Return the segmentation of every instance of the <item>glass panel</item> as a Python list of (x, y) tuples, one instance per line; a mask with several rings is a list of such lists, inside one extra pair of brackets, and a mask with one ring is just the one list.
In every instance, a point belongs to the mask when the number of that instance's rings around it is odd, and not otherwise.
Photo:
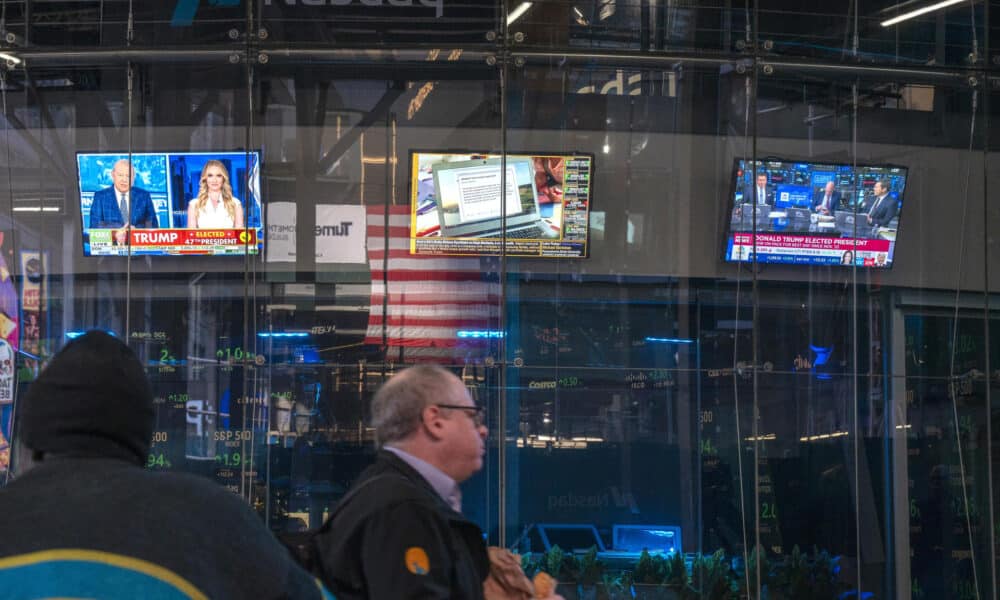
[[(129, 303), (125, 321), (110, 320), (106, 326), (125, 334), (147, 364), (156, 399), (157, 419), (149, 468), (188, 471), (207, 476), (254, 504), (263, 502), (256, 485), (262, 471), (266, 412), (260, 401), (259, 350), (252, 329), (255, 310), (249, 276), (261, 259), (257, 241), (261, 236), (260, 145), (252, 136), (246, 66), (223, 64), (160, 65), (153, 63), (133, 66), (134, 118), (129, 138), (136, 178), (130, 197), (133, 227), (129, 249), (134, 256), (120, 267)], [(89, 190), (88, 170), (110, 163), (118, 169), (119, 146), (110, 145), (99, 153), (80, 153), (82, 191)], [(96, 230), (98, 209), (107, 211), (106, 200), (95, 191), (91, 207), (90, 252), (104, 251)], [(156, 211), (156, 225), (136, 218), (141, 206), (140, 188), (148, 192)], [(113, 267), (100, 268), (98, 279), (118, 276)], [(144, 90), (180, 90), (178, 94), (144, 93)]]
[[(569, 587), (594, 585), (594, 572), (581, 572), (584, 552), (594, 545), (612, 588), (634, 576), (644, 585), (661, 583), (639, 559), (650, 536), (673, 541), (658, 550), (699, 553), (690, 576), (700, 583), (716, 549), (725, 552), (724, 564), (745, 554), (743, 526), (754, 522), (741, 513), (740, 486), (752, 500), (751, 461), (745, 463), (741, 480), (735, 415), (752, 407), (752, 390), (741, 387), (739, 397), (719, 381), (732, 382), (736, 373), (752, 373), (750, 288), (746, 268), (723, 263), (724, 239), (730, 225), (733, 157), (747, 149), (746, 72), (726, 63), (708, 68), (690, 64), (581, 66), (570, 60), (549, 65), (532, 61), (512, 72), (507, 139), (509, 151), (541, 157), (570, 153), (594, 157), (589, 196), (589, 255), (585, 258), (508, 258), (506, 309), (508, 324), (507, 412), (518, 418), (507, 425), (507, 543), (535, 557), (555, 546), (576, 552), (577, 567), (568, 566), (558, 575)], [(549, 220), (568, 232), (579, 191), (566, 176)], [(550, 194), (555, 183), (542, 160), (538, 189)], [(639, 526), (647, 527), (645, 542), (633, 540)], [(741, 421), (745, 437), (748, 418)]]
[[(20, 304), (22, 358), (19, 362), (18, 390), (22, 392), (36, 373), (38, 364), (75, 336), (91, 328), (104, 329), (128, 341), (146, 367), (154, 389), (156, 418), (149, 467), (201, 473), (252, 500), (251, 486), (256, 468), (254, 446), (262, 444), (253, 421), (261, 419), (253, 373), (244, 368), (256, 355), (245, 333), (248, 314), (245, 273), (255, 260), (260, 221), (259, 188), (254, 171), (256, 153), (248, 154), (246, 70), (240, 66), (201, 64), (196, 57), (183, 64), (135, 63), (119, 66), (48, 67), (42, 57), (31, 70), (10, 72), (5, 86), (8, 123), (30, 123), (7, 131), (9, 182), (11, 215), (26, 222), (11, 239), (11, 260), (23, 261)], [(191, 223), (189, 207), (203, 194), (212, 203), (212, 187), (198, 184), (209, 159), (217, 160), (221, 196), (217, 222)], [(196, 87), (179, 85), (181, 79)]]
[(698, 50), (723, 51), (745, 48), (745, 34), (750, 15), (750, 9), (720, 1), (698, 2), (676, 2), (596, 0), (581, 1), (549, 0), (526, 2), (510, 0), (506, 8), (508, 28), (515, 44), (537, 48), (575, 49), (579, 51), (618, 50), (673, 52)]
[[(3, 218), (0, 273), (0, 335), (0, 348), (5, 366), (0, 384), (0, 485), (6, 480), (17, 401), (37, 374), (42, 362), (64, 345), (73, 329), (96, 326), (95, 312), (83, 309), (88, 301), (93, 308), (93, 291), (98, 269), (93, 259), (82, 258), (81, 211), (75, 150), (97, 144), (98, 117), (112, 129), (127, 126), (126, 72), (122, 67), (49, 69), (41, 67), (27, 71), (17, 69), (0, 72), (0, 97), (4, 118), (0, 203)], [(107, 298), (107, 306), (115, 305), (122, 315), (126, 297), (121, 289)], [(108, 83), (108, 90), (98, 91), (86, 83), (97, 76)]]
[[(776, 55), (825, 60), (885, 64), (902, 68), (982, 65), (985, 46), (985, 3), (906, 2), (892, 3), (841, 3), (820, 5), (804, 2), (765, 0), (758, 3), (757, 15), (759, 26), (756, 37), (759, 49)], [(902, 95), (900, 101), (919, 103), (920, 98)]]
[[(21, 2), (7, 2), (0, 10), (0, 29), (9, 48), (34, 50), (57, 47), (121, 49), (130, 46), (142, 48), (141, 53), (156, 45), (168, 44), (245, 43), (247, 13), (245, 4), (239, 0), (215, 0), (207, 3), (197, 0), (178, 0), (174, 2), (50, 2), (29, 0)], [(159, 54), (162, 58), (168, 51), (162, 48)]]
[[(256, 286), (258, 347), (267, 359), (262, 381), (270, 416), (267, 434), (269, 518), (273, 530), (314, 529), (375, 455), (368, 403), (383, 381), (410, 364), (439, 363), (464, 378), (475, 398), (491, 412), (491, 436), (496, 432), (499, 345), (502, 340), (499, 260), (492, 256), (456, 255), (464, 247), (445, 243), (437, 185), (449, 166), (470, 161), (473, 155), (499, 155), (499, 69), (459, 52), (449, 55), (431, 51), (403, 64), (389, 62), (399, 57), (391, 52), (370, 56), (367, 68), (348, 75), (336, 64), (314, 64), (306, 72), (293, 60), (276, 56), (259, 69), (258, 113), (263, 115), (255, 134), (264, 150), (262, 180), (269, 243)], [(463, 485), (465, 512), (496, 538), (497, 441), (491, 441), (484, 470)]]
[[(274, 0), (260, 4), (260, 23), (265, 35), (266, 45), (283, 45), (289, 43), (335, 43), (337, 48), (352, 47), (380, 47), (441, 45), (448, 48), (483, 46), (495, 41), (500, 28), (501, 3), (496, 0), (466, 0), (459, 2), (444, 0), (416, 0), (311, 2), (288, 0)], [(301, 56), (322, 56), (329, 53), (312, 48)]]

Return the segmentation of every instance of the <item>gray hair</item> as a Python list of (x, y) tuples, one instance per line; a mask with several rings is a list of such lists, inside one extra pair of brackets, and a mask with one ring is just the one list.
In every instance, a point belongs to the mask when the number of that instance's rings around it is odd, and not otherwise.
[(405, 439), (418, 428), (424, 408), (436, 402), (447, 402), (454, 385), (462, 382), (453, 373), (441, 367), (433, 365), (418, 365), (404, 370), (391, 377), (375, 394), (372, 401), (372, 423), (375, 429), (376, 447), (380, 448), (385, 445)]

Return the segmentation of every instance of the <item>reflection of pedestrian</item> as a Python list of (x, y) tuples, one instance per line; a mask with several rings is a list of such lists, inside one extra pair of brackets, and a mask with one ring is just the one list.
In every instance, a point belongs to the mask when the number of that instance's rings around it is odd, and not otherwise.
[(841, 265), (854, 265), (854, 253), (850, 250), (848, 250), (843, 253), (841, 260)]

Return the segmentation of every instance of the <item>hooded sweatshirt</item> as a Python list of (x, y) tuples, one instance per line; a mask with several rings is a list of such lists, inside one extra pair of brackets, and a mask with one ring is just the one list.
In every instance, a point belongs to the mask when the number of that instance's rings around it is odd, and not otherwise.
[(107, 333), (92, 331), (71, 342), (56, 355), (30, 387), (20, 404), (15, 438), (42, 461), (0, 491), (0, 589), (5, 597), (191, 598), (330, 598), (316, 582), (295, 564), (246, 503), (211, 481), (184, 474), (154, 472), (143, 469), (150, 446), (153, 420), (152, 393), (140, 362), (127, 346)]

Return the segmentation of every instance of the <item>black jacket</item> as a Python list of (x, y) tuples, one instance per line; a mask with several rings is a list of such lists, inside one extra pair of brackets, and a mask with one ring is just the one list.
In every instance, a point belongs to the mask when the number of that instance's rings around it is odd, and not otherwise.
[(445, 599), (479, 600), (483, 598), (483, 583), (489, 572), (489, 561), (483, 534), (479, 527), (452, 509), (420, 474), (398, 457), (388, 451), (380, 451), (374, 464), (363, 473), (334, 514), (319, 531), (316, 538), (324, 581), (339, 600), (370, 599), (376, 600)]
[(190, 475), (152, 472), (124, 460), (100, 458), (52, 458), (47, 459), (0, 491), (0, 591), (0, 596), (35, 597), (176, 597), (162, 592), (169, 588), (186, 590), (190, 598), (233, 599), (322, 598), (318, 581), (297, 566), (243, 500), (210, 481)]

